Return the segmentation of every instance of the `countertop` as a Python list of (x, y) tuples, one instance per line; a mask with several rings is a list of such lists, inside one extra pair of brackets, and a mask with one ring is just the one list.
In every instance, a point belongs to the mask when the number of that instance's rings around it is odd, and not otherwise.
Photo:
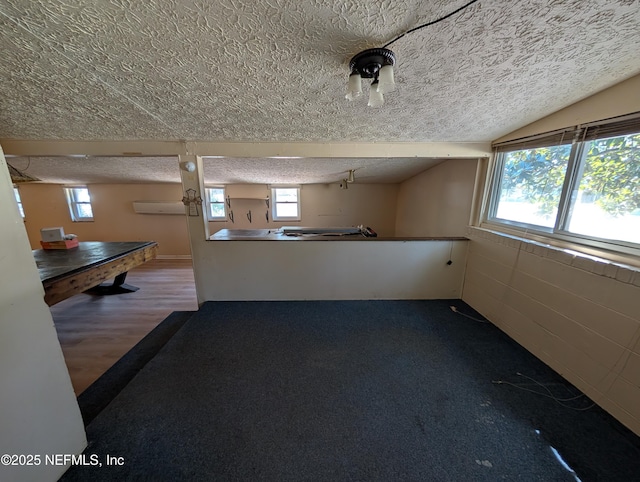
[(469, 238), (461, 237), (366, 237), (361, 234), (348, 234), (327, 232), (323, 234), (299, 234), (285, 235), (278, 229), (223, 229), (210, 236), (208, 240), (215, 241), (234, 241), (238, 240), (249, 241), (350, 241), (465, 241)]

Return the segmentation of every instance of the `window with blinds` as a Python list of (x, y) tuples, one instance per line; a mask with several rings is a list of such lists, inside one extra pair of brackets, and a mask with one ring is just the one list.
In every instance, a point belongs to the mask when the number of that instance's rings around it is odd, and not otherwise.
[(640, 113), (573, 127), (523, 139), (519, 139), (494, 145), (496, 156), (492, 181), (491, 195), (486, 218), (488, 222), (545, 234), (569, 237), (588, 244), (592, 241), (636, 248), (640, 247)]

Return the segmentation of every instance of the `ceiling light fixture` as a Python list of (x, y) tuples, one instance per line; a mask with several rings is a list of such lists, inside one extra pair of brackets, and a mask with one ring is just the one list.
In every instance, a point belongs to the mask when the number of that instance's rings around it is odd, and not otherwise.
[(192, 161), (189, 161), (181, 163), (181, 169), (187, 172), (194, 172), (196, 169), (196, 164)]
[(479, 0), (471, 0), (463, 6), (436, 20), (415, 27), (400, 35), (380, 48), (367, 49), (353, 56), (349, 64), (350, 73), (348, 81), (346, 99), (352, 101), (363, 95), (362, 86), (362, 78), (373, 79), (370, 88), (368, 106), (373, 107), (381, 107), (384, 103), (384, 94), (392, 92), (396, 89), (393, 70), (396, 60), (394, 52), (386, 48), (407, 34), (442, 21), (463, 10)]
[(346, 180), (348, 183), (352, 183), (355, 182), (355, 170), (349, 170), (348, 179)]
[(379, 107), (383, 105), (384, 101), (383, 94), (395, 90), (393, 67), (395, 64), (395, 54), (390, 50), (383, 48), (376, 48), (363, 51), (354, 56), (350, 62), (350, 73), (346, 97), (349, 101), (362, 96), (362, 78), (373, 79), (369, 93), (369, 100), (368, 105), (371, 107)]
[(354, 183), (355, 181), (355, 170), (349, 170), (348, 173), (348, 177), (342, 180), (340, 184), (340, 188), (345, 190), (348, 189), (348, 184), (350, 183)]

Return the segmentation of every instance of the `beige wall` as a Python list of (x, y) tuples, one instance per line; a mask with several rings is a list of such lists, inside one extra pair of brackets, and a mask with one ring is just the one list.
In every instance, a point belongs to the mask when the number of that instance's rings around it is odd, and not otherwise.
[[(614, 264), (498, 233), (471, 228), (468, 262), (462, 299), (548, 364), (640, 436), (640, 270)], [(634, 112), (640, 110), (640, 75), (595, 95), (503, 138), (504, 140)]]
[[(298, 222), (275, 222), (264, 217), (268, 207), (264, 201), (233, 198), (231, 208), (234, 213), (234, 221), (209, 222), (210, 235), (223, 228), (240, 229), (277, 228), (283, 225), (292, 225), (322, 227), (363, 225), (372, 227), (380, 236), (462, 236), (468, 222), (476, 160), (449, 160), (401, 184), (351, 184), (347, 190), (340, 189), (337, 184), (310, 184), (301, 186), (302, 219)], [(19, 185), (26, 217), (25, 224), (32, 249), (40, 248), (40, 228), (62, 226), (66, 233), (78, 234), (80, 240), (121, 241), (155, 240), (159, 243), (161, 256), (188, 256), (190, 252), (186, 222), (182, 215), (169, 215), (135, 214), (132, 207), (132, 201), (179, 201), (182, 196), (180, 185), (164, 184), (89, 184), (95, 220), (91, 222), (72, 222), (61, 185), (32, 183)], [(226, 192), (232, 198), (269, 196), (271, 191), (264, 185), (226, 185)], [(250, 209), (252, 213), (252, 223), (246, 216)], [(444, 203), (448, 210), (440, 209)]]
[(416, 237), (425, 236), (464, 236), (469, 222), (477, 164), (477, 160), (467, 159), (462, 160), (452, 159), (439, 164), (416, 176), (402, 183), (398, 193), (395, 230), (396, 236)]
[(640, 111), (640, 74), (593, 95), (581, 101), (508, 134), (495, 141), (500, 142), (552, 131), (558, 129), (601, 120)]
[(185, 216), (178, 215), (136, 214), (132, 206), (132, 201), (180, 201), (182, 197), (181, 186), (177, 184), (92, 184), (88, 186), (91, 195), (94, 214), (94, 222), (72, 222), (70, 216), (62, 185), (30, 183), (19, 186), (25, 212), (25, 224), (32, 249), (40, 248), (40, 228), (62, 226), (65, 232), (78, 235), (80, 241), (156, 241), (159, 245), (159, 255), (176, 256), (188, 256), (190, 252)]
[[(466, 256), (466, 241), (385, 241), (381, 240), (325, 241), (207, 241), (203, 218), (189, 217), (188, 221), (194, 264), (194, 273), (199, 304), (208, 300), (343, 299), (402, 299), (459, 297)], [(395, 213), (395, 199), (398, 187), (391, 185), (377, 186), (354, 183), (346, 190), (339, 190), (336, 185), (303, 186), (302, 202), (305, 203), (304, 191), (323, 201), (315, 210), (316, 220), (324, 216), (330, 219), (325, 225), (371, 223), (371, 227), (384, 235), (386, 230), (393, 231)], [(203, 190), (202, 159), (194, 155), (181, 156), (181, 162), (192, 161), (198, 166), (194, 174), (181, 171), (183, 189)], [(231, 196), (261, 196), (267, 192), (230, 191)]]
[(27, 236), (14, 199), (10, 178), (3, 154), (0, 149), (0, 243), (2, 247), (0, 289), (0, 454), (39, 454), (42, 458), (40, 465), (25, 467), (0, 465), (0, 481), (53, 481), (58, 479), (68, 466), (45, 465), (44, 454), (79, 454), (86, 445), (83, 423), (58, 340), (50, 312), (43, 299), (44, 292), (31, 251), (28, 246)]
[[(234, 222), (209, 222), (210, 234), (222, 229), (259, 229), (278, 228), (284, 225), (293, 225), (319, 227), (348, 227), (362, 225), (371, 227), (381, 236), (393, 236), (395, 229), (396, 201), (399, 187), (397, 184), (350, 184), (348, 189), (344, 190), (335, 184), (306, 184), (300, 186), (301, 208), (301, 222), (275, 222), (271, 220), (271, 210), (269, 210), (269, 222), (266, 221), (265, 214), (267, 210), (266, 202), (260, 200), (232, 199), (243, 197), (263, 197), (270, 196), (270, 190), (264, 185), (226, 185), (226, 193), (232, 198), (231, 209), (234, 214)], [(250, 209), (252, 214), (251, 224), (246, 215)]]
[(563, 376), (640, 436), (640, 272), (543, 245), (472, 228), (462, 299)]

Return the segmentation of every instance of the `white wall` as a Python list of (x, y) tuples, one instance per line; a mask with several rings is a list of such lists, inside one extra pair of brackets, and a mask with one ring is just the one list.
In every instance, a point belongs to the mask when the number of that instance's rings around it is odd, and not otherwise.
[[(349, 241), (329, 240), (322, 241), (302, 240), (276, 241), (203, 241), (197, 247), (200, 263), (194, 263), (201, 280), (198, 293), (200, 301), (211, 300), (277, 300), (380, 299), (439, 299), (460, 298), (466, 258), (467, 241), (420, 241), (353, 240)], [(454, 262), (447, 266), (449, 258)]]
[(49, 310), (43, 299), (44, 292), (31, 251), (25, 229), (13, 196), (12, 185), (4, 157), (0, 149), (0, 244), (2, 251), (0, 258), (0, 374), (0, 454), (33, 454), (42, 456), (42, 464), (26, 468), (0, 465), (0, 481), (55, 481), (67, 468), (62, 466), (45, 465), (44, 454), (78, 454), (86, 447), (86, 441), (82, 420)]
[[(395, 229), (396, 201), (399, 188), (397, 184), (352, 184), (345, 190), (339, 188), (337, 183), (331, 184), (306, 184), (300, 186), (301, 212), (301, 220), (297, 222), (275, 222), (271, 220), (271, 210), (269, 209), (269, 223), (265, 217), (267, 207), (265, 202), (255, 199), (232, 199), (231, 204), (235, 222), (209, 222), (211, 234), (221, 229), (276, 229), (284, 225), (293, 225), (319, 227), (348, 227), (362, 225), (371, 227), (381, 236), (393, 236)], [(271, 191), (264, 185), (245, 185), (238, 184), (224, 186), (229, 197), (271, 197)], [(246, 215), (250, 209), (252, 214), (251, 224)]]
[(395, 232), (396, 236), (420, 237), (437, 236), (465, 236), (469, 221), (474, 188), (474, 183), (478, 161), (474, 159), (451, 159), (443, 162), (407, 180), (400, 185), (397, 204)]

